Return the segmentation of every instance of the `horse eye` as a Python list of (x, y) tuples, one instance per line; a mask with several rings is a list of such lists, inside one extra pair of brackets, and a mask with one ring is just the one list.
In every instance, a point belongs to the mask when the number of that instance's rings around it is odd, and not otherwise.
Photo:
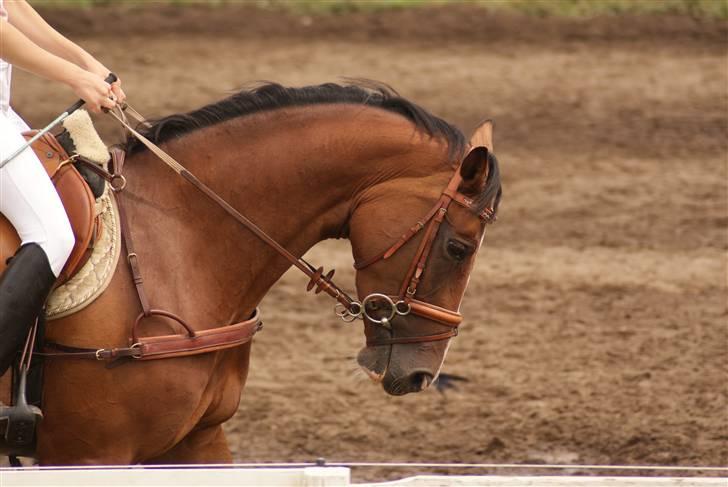
[(448, 255), (457, 261), (463, 261), (471, 253), (471, 249), (465, 244), (457, 240), (449, 240), (446, 247)]

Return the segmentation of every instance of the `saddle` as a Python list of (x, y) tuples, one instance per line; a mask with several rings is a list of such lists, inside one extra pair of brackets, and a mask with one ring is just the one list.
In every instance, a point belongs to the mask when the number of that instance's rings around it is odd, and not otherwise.
[[(75, 245), (69, 258), (57, 281), (56, 286), (66, 282), (88, 260), (94, 241), (98, 238), (101, 227), (96, 216), (94, 194), (73, 163), (78, 156), (71, 157), (53, 134), (48, 133), (33, 144), (32, 148), (41, 162), (52, 181), (67, 212), (75, 239)], [(0, 214), (0, 273), (5, 269), (7, 259), (13, 255), (20, 244), (20, 240), (14, 228), (6, 218)], [(30, 131), (23, 134), (27, 140), (38, 132)]]

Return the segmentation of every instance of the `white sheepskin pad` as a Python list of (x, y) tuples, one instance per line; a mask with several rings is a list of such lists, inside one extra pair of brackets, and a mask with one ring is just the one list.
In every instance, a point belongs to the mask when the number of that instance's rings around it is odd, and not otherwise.
[(87, 111), (80, 109), (74, 112), (63, 121), (63, 126), (68, 132), (76, 148), (76, 152), (80, 155), (102, 166), (108, 162), (110, 157), (108, 149), (98, 134)]
[(94, 246), (93, 252), (89, 259), (73, 278), (53, 291), (47, 303), (46, 311), (48, 320), (58, 319), (67, 316), (83, 309), (94, 301), (109, 285), (113, 277), (121, 251), (121, 237), (118, 210), (112, 193), (107, 185), (105, 193), (96, 201), (96, 211), (102, 221), (103, 229), (100, 237)]

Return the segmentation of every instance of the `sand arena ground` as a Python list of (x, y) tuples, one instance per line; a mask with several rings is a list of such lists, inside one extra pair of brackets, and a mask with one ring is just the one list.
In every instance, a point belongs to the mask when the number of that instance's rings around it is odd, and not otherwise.
[[(360, 329), (338, 323), (327, 300), (305, 296), (303, 277), (289, 271), (262, 304), (267, 327), (255, 340), (250, 376), (237, 415), (225, 425), (236, 461), (309, 461), (322, 455), (328, 460), (727, 465), (726, 377), (728, 358), (726, 286), (728, 77), (726, 23), (677, 17), (600, 18), (589, 21), (513, 16), (462, 6), (334, 16), (289, 16), (234, 7), (219, 9), (97, 9), (68, 16), (45, 12), (55, 24), (121, 74), (132, 105), (151, 117), (192, 109), (259, 79), (294, 85), (313, 84), (351, 76), (380, 80), (468, 132), (484, 116), (496, 120), (495, 149), (501, 163), (505, 191), (499, 223), (490, 228), (462, 308), (466, 320), (450, 351), (443, 371), (468, 378), (457, 389), (396, 398), (387, 396), (356, 371), (354, 356), (364, 340)], [(71, 92), (18, 72), (14, 88), (15, 106), (38, 127), (75, 99)], [(327, 242), (310, 251), (310, 260), (338, 267), (340, 282), (354, 282), (347, 242)], [(358, 478), (396, 477), (405, 472), (370, 470), (355, 473)], [(108, 121), (98, 123), (110, 143), (119, 136)]]

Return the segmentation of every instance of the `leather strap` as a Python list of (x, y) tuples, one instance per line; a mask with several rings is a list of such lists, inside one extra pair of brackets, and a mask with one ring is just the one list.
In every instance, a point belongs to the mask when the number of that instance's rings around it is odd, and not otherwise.
[(97, 163), (92, 161), (88, 159), (83, 156), (78, 155), (73, 161), (75, 164), (79, 164), (93, 172), (108, 182), (111, 182), (114, 176)]
[[(127, 251), (127, 261), (129, 265), (133, 280), (142, 309), (142, 314), (149, 317), (151, 308), (143, 284), (144, 281), (139, 266), (138, 257), (134, 249), (134, 244), (130, 229), (123, 199), (124, 198), (116, 198), (120, 221), (121, 233), (123, 242)], [(125, 155), (123, 151), (117, 147), (113, 147), (110, 152), (112, 156), (112, 174), (116, 176), (122, 175), (123, 163)], [(113, 189), (118, 193), (122, 189)]]
[(129, 347), (97, 349), (74, 347), (52, 342), (45, 342), (43, 348), (43, 352), (37, 353), (39, 356), (51, 358), (70, 358), (85, 359), (108, 360), (115, 360), (125, 358), (134, 358), (138, 355), (138, 351), (136, 347), (133, 348)]
[(248, 320), (231, 325), (196, 332), (194, 336), (174, 335), (158, 336), (140, 339), (131, 346), (138, 346), (139, 352), (139, 360), (149, 360), (185, 356), (206, 353), (236, 347), (249, 342), (255, 333), (261, 329), (262, 325), (257, 307), (254, 316)]
[(187, 334), (179, 334), (139, 338), (128, 347), (94, 349), (73, 347), (48, 341), (44, 346), (45, 351), (38, 354), (44, 357), (53, 358), (65, 358), (94, 359), (102, 361), (116, 360), (126, 358), (131, 358), (139, 360), (152, 360), (208, 353), (235, 347), (248, 343), (262, 327), (259, 311), (257, 307), (252, 317), (242, 322), (197, 332), (193, 335)]
[(405, 297), (412, 298), (415, 296), (419, 282), (427, 263), (433, 244), (438, 232), (440, 225), (444, 219), (447, 209), (450, 200), (444, 201), (441, 200), (439, 206), (426, 230), (417, 252), (403, 281), (399, 294), (401, 300)]
[(429, 319), (437, 322), (445, 326), (454, 327), (459, 326), (463, 319), (462, 315), (459, 312), (450, 310), (425, 302), (413, 299), (405, 300), (405, 301), (411, 308), (412, 313)]
[(454, 328), (450, 330), (439, 334), (420, 336), (414, 336), (390, 338), (373, 340), (367, 340), (367, 346), (378, 346), (398, 344), (406, 344), (428, 342), (445, 340), (454, 337), (458, 335), (458, 328)]

